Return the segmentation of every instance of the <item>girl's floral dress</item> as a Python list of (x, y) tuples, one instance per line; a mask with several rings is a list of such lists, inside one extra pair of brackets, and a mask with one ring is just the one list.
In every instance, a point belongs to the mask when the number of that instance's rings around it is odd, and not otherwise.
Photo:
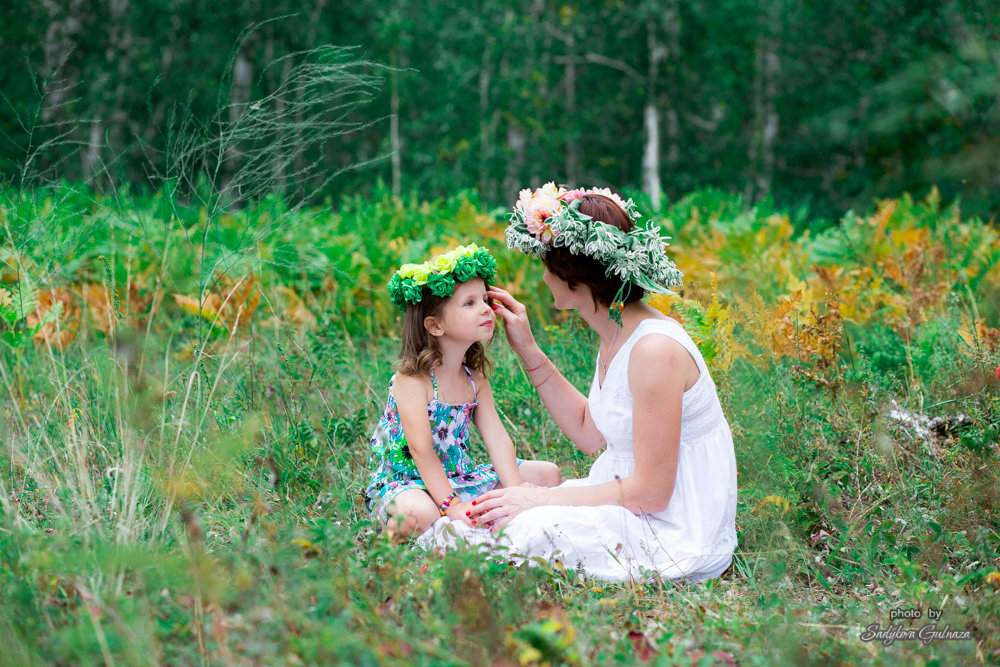
[[(435, 376), (432, 371), (430, 375), (434, 393), (427, 407), (434, 449), (442, 464), (451, 486), (463, 501), (468, 501), (494, 488), (499, 480), (491, 464), (476, 465), (468, 454), (469, 426), (478, 403), (477, 399), (471, 403), (451, 404), (439, 402)], [(372, 449), (371, 464), (376, 467), (365, 493), (366, 505), (376, 519), (384, 523), (388, 506), (403, 490), (427, 489), (412, 458), (402, 426), (396, 402), (391, 390), (395, 376), (389, 382), (389, 393), (386, 407), (370, 441)], [(475, 393), (477, 387), (467, 366), (465, 370)]]

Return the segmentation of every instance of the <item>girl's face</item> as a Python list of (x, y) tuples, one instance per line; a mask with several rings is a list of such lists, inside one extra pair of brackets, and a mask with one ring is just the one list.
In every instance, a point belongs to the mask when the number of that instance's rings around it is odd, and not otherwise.
[(491, 301), (487, 295), (486, 284), (481, 278), (476, 278), (456, 285), (453, 295), (444, 303), (440, 318), (435, 318), (444, 334), (450, 338), (470, 343), (491, 340), (495, 329), (496, 316), (491, 306)]

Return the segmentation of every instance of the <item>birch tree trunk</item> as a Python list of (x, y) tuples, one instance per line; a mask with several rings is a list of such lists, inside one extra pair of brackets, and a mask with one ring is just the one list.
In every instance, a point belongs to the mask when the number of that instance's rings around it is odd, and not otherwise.
[(667, 84), (668, 89), (665, 98), (666, 136), (666, 159), (668, 172), (672, 177), (675, 173), (679, 162), (680, 152), (680, 134), (678, 106), (675, 101), (679, 91), (679, 82), (678, 71), (681, 61), (680, 39), (681, 35), (681, 26), (678, 0), (668, 0), (665, 18), (666, 46), (665, 59), (668, 65)]
[[(505, 170), (501, 193), (504, 201), (514, 201), (520, 189), (537, 182), (537, 166), (533, 163), (528, 165), (527, 150), (529, 144), (537, 150), (540, 140), (536, 122), (528, 135), (515, 115), (509, 120), (506, 135), (506, 148), (514, 156), (506, 161)], [(545, 10), (545, 0), (535, 0), (525, 23), (526, 30), (522, 37), (523, 43), (532, 43), (536, 47), (526, 50), (518, 68), (524, 81), (531, 81), (534, 69), (539, 61), (546, 66), (552, 59), (551, 48), (553, 31), (546, 30), (541, 21)], [(547, 99), (548, 92), (547, 83), (544, 77), (539, 83), (537, 93), (539, 99)], [(537, 39), (538, 34), (532, 31), (540, 31), (545, 35), (541, 41)], [(523, 175), (526, 165), (529, 171), (526, 182)]]
[(124, 140), (125, 126), (127, 119), (126, 97), (127, 93), (126, 86), (130, 79), (130, 70), (133, 42), (132, 34), (127, 14), (130, 0), (111, 0), (110, 5), (110, 15), (111, 23), (109, 31), (109, 39), (113, 56), (117, 62), (116, 74), (118, 78), (114, 96), (115, 109), (112, 115), (111, 138), (117, 142)]
[(114, 72), (115, 82), (111, 87), (104, 77), (99, 87), (104, 89), (95, 113), (96, 118), (90, 128), (88, 148), (83, 154), (83, 176), (90, 183), (94, 183), (99, 179), (110, 180), (110, 174), (100, 175), (103, 168), (101, 161), (102, 150), (106, 142), (114, 153), (125, 153), (128, 116), (128, 84), (130, 80), (130, 62), (132, 46), (132, 36), (127, 15), (129, 0), (111, 0), (108, 6), (108, 47), (106, 54), (109, 70)]
[(654, 212), (660, 209), (660, 199), (661, 185), (659, 173), (659, 115), (655, 104), (651, 101), (647, 101), (644, 112), (645, 142), (642, 164), (642, 172), (643, 189), (650, 198)]
[[(50, 125), (65, 138), (81, 123), (70, 117), (67, 108), (79, 88), (79, 68), (70, 62), (70, 57), (78, 43), (83, 24), (83, 0), (72, 0), (68, 4), (51, 0), (45, 0), (43, 4), (48, 18), (45, 41), (43, 46), (44, 64), (41, 73), (41, 97), (40, 106), (32, 117), (25, 119), (27, 128), (32, 136), (26, 148), (20, 176), (22, 181), (34, 174), (48, 156), (41, 156), (38, 149), (43, 142), (34, 140), (34, 132), (41, 126)], [(61, 141), (59, 146), (54, 147), (56, 152), (73, 154)], [(85, 163), (90, 144), (81, 154), (81, 162)], [(60, 161), (63, 155), (53, 155), (54, 161)], [(68, 141), (75, 143), (79, 138), (69, 136)], [(12, 62), (4, 66), (15, 66)]]
[[(539, 62), (542, 70), (548, 74), (550, 66), (553, 61), (553, 41), (556, 37), (556, 31), (549, 28), (548, 15), (546, 11), (547, 0), (534, 0), (529, 18), (529, 25), (536, 26), (542, 31), (542, 40), (534, 40), (534, 45), (540, 52)], [(542, 129), (544, 125), (544, 121), (540, 123), (531, 123), (529, 127), (528, 144), (533, 150), (532, 158), (537, 154), (540, 148), (546, 144)], [(538, 171), (540, 160), (528, 159), (527, 164), (529, 172), (528, 177), (529, 182), (534, 183), (541, 179), (541, 175)], [(548, 75), (539, 78), (538, 89), (538, 98), (543, 100), (549, 99), (550, 93)], [(529, 67), (534, 67), (534, 62), (529, 57), (528, 62)], [(513, 200), (514, 191), (508, 200)]]
[[(575, 127), (577, 114), (576, 93), (576, 59), (571, 57), (566, 61), (565, 72), (566, 106), (566, 111), (569, 118), (569, 127)], [(565, 152), (566, 160), (566, 182), (572, 187), (578, 186), (579, 157), (578, 137), (573, 133), (569, 133)], [(568, 43), (571, 56), (575, 55), (575, 40), (570, 36)]]
[(397, 48), (393, 47), (391, 55), (390, 94), (390, 136), (392, 192), (397, 197), (401, 197), (401, 144), (399, 128), (399, 114), (400, 104)]
[[(246, 54), (247, 47), (245, 46), (237, 53), (233, 66), (231, 89), (228, 111), (228, 119), (231, 126), (235, 126), (243, 114), (250, 99), (253, 75), (253, 66)], [(241, 184), (236, 178), (243, 163), (242, 148), (234, 141), (230, 140), (226, 145), (224, 160), (222, 191), (229, 191), (235, 180), (236, 192), (228, 192), (230, 201), (235, 202), (242, 199)]]
[(77, 74), (75, 69), (67, 66), (69, 57), (76, 45), (77, 37), (82, 27), (81, 13), (83, 0), (73, 0), (64, 8), (63, 4), (52, 0), (45, 0), (44, 5), (49, 17), (44, 48), (45, 65), (42, 73), (44, 78), (43, 101), (41, 112), (41, 121), (48, 122), (55, 120), (70, 91), (77, 86)]
[[(276, 192), (283, 195), (287, 185), (287, 175), (286, 171), (289, 161), (286, 155), (276, 156), (272, 164), (272, 176)], [(293, 67), (293, 57), (289, 56), (284, 60), (279, 78), (275, 89), (283, 90), (290, 75)], [(278, 94), (275, 101), (275, 110), (278, 118), (283, 119), (286, 105), (286, 98), (284, 94)], [(283, 148), (287, 146), (284, 127), (277, 130), (279, 134), (275, 143)], [(273, 40), (269, 49), (273, 52)], [(273, 54), (267, 61), (272, 62)]]
[(507, 147), (513, 154), (513, 158), (507, 161), (505, 178), (503, 186), (505, 201), (513, 201), (522, 185), (520, 181), (520, 175), (525, 163), (526, 147), (526, 136), (523, 130), (518, 126), (510, 124), (507, 131)]
[(760, 17), (760, 24), (755, 45), (755, 71), (753, 88), (755, 127), (749, 154), (753, 177), (752, 182), (748, 183), (746, 202), (757, 201), (771, 193), (776, 160), (775, 149), (780, 123), (777, 105), (781, 67), (780, 56), (780, 23), (782, 19), (777, 2), (771, 1)]
[(642, 177), (643, 189), (650, 198), (654, 212), (660, 209), (661, 184), (660, 177), (660, 159), (659, 112), (657, 106), (657, 83), (659, 63), (664, 54), (664, 48), (659, 42), (654, 21), (648, 21), (647, 26), (647, 43), (649, 54), (649, 65), (647, 79), (647, 99), (644, 111), (645, 142), (642, 163)]
[[(305, 87), (300, 81), (296, 88), (296, 109), (294, 123), (294, 141), (296, 146), (301, 145), (302, 141), (302, 127), (304, 123), (305, 96), (306, 92)], [(305, 37), (305, 48), (310, 49), (315, 46), (321, 19), (327, 0), (317, 0), (310, 14), (309, 29)], [(306, 170), (306, 151), (296, 150), (295, 155), (293, 172), (296, 176), (297, 182), (292, 185), (298, 190), (306, 187), (307, 183), (299, 180), (299, 175)]]
[(91, 122), (89, 130), (89, 135), (86, 150), (81, 153), (81, 161), (84, 177), (88, 183), (92, 183), (96, 176), (103, 140), (103, 131), (104, 127), (100, 117)]
[(493, 194), (488, 186), (489, 168), (492, 163), (491, 119), (490, 106), (490, 87), (492, 79), (492, 56), (495, 39), (494, 35), (490, 35), (485, 42), (480, 68), (478, 85), (479, 101), (479, 172), (478, 177), (479, 191), (484, 200), (491, 201)]

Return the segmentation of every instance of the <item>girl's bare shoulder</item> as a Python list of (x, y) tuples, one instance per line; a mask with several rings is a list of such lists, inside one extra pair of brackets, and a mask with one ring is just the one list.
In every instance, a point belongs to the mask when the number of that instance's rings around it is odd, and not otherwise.
[(488, 377), (480, 370), (472, 370), (471, 372), (473, 380), (475, 384), (477, 392), (477, 397), (481, 397), (484, 391), (491, 392), (491, 385)]
[(412, 402), (419, 401), (425, 403), (429, 401), (433, 395), (433, 391), (429, 376), (417, 375), (410, 375), (398, 373), (393, 383), (392, 392), (397, 402)]

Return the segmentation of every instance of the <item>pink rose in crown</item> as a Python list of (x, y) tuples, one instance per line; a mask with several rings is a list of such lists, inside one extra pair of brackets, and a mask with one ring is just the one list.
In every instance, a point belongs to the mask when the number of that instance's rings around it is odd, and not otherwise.
[(551, 243), (553, 237), (553, 233), (550, 226), (544, 222), (552, 215), (543, 211), (535, 211), (526, 221), (528, 231), (536, 237), (540, 241), (547, 244)]
[(559, 197), (564, 202), (568, 204), (575, 200), (579, 199), (586, 194), (586, 190), (582, 188), (578, 188), (566, 192)]
[(551, 182), (534, 191), (526, 189), (521, 191), (516, 207), (523, 211), (525, 223), (529, 232), (540, 241), (547, 244), (551, 243), (555, 234), (547, 221), (564, 206), (559, 196), (565, 192), (562, 188), (558, 188)]

